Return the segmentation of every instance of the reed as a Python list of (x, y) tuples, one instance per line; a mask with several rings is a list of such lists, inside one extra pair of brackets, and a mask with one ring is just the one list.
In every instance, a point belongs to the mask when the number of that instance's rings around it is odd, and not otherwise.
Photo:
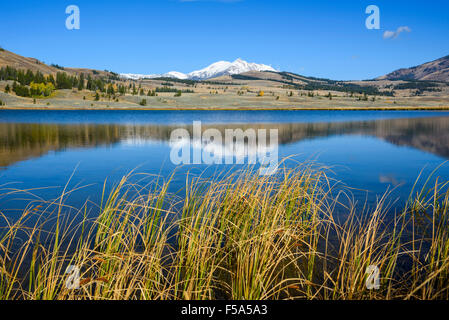
[[(187, 175), (183, 195), (168, 192), (173, 176), (166, 180), (133, 173), (125, 177), (107, 193), (105, 184), (101, 203), (94, 207), (88, 201), (82, 208), (74, 209), (64, 203), (71, 191), (65, 189), (60, 197), (52, 201), (33, 201), (14, 222), (2, 214), (0, 234), (0, 299), (224, 299), (449, 299), (449, 194), (446, 181), (437, 180), (431, 187), (429, 178), (420, 191), (413, 191), (404, 209), (393, 216), (388, 204), (388, 193), (379, 199), (375, 207), (361, 209), (344, 201), (344, 193), (337, 193), (335, 185), (326, 175), (326, 170), (303, 164), (291, 169), (284, 168), (272, 176), (259, 176), (252, 168), (232, 174), (227, 173), (208, 179)], [(372, 291), (366, 287), (367, 268), (373, 265), (380, 269), (380, 288)], [(67, 285), (71, 275), (66, 272), (68, 266), (79, 266), (79, 288), (73, 289)]]

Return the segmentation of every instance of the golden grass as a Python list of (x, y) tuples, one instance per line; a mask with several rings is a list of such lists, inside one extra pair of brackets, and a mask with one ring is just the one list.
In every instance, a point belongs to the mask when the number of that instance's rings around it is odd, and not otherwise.
[[(261, 177), (251, 170), (207, 179), (188, 176), (183, 196), (168, 193), (171, 179), (141, 186), (132, 182), (137, 175), (124, 177), (103, 200), (96, 216), (91, 217), (86, 204), (75, 216), (66, 214), (70, 209), (63, 201), (71, 192), (65, 191), (56, 201), (30, 204), (15, 222), (10, 222), (4, 215), (0, 235), (0, 299), (299, 299), (449, 299), (449, 192), (445, 192), (446, 183), (437, 183), (418, 192), (414, 191), (404, 210), (393, 217), (387, 214), (386, 196), (379, 200), (375, 208), (361, 212), (351, 206), (347, 207), (344, 221), (337, 220), (336, 207), (343, 207), (324, 171), (302, 165), (296, 168), (280, 170), (275, 176)], [(371, 265), (377, 266), (381, 273), (381, 286), (378, 291), (366, 288), (367, 267)], [(66, 285), (69, 275), (64, 272), (69, 265), (80, 266), (80, 289), (68, 289)]]

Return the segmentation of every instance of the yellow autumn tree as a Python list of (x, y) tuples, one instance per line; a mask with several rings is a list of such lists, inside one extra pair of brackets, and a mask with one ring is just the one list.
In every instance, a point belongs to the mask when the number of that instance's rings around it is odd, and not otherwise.
[(33, 96), (42, 96), (46, 97), (50, 96), (55, 89), (54, 85), (50, 82), (46, 84), (44, 83), (37, 83), (31, 82), (30, 87), (30, 94)]

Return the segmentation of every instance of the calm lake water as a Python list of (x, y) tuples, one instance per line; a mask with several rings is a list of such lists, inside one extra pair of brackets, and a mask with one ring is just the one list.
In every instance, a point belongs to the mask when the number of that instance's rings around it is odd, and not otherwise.
[[(73, 173), (69, 187), (86, 186), (72, 194), (68, 201), (75, 206), (84, 203), (87, 198), (99, 203), (104, 180), (116, 183), (121, 176), (138, 167), (137, 171), (168, 176), (177, 168), (178, 174), (172, 188), (181, 189), (185, 172), (212, 174), (216, 168), (236, 170), (243, 166), (229, 165), (212, 166), (194, 164), (178, 167), (171, 163), (169, 141), (172, 130), (182, 127), (191, 132), (193, 121), (202, 121), (203, 129), (215, 128), (222, 132), (228, 129), (279, 129), (279, 158), (294, 156), (286, 165), (295, 165), (293, 159), (301, 161), (311, 160), (332, 167), (332, 177), (351, 187), (354, 200), (372, 202), (386, 191), (394, 189), (391, 198), (399, 203), (406, 199), (421, 170), (425, 176), (442, 164), (436, 175), (449, 180), (449, 165), (443, 164), (449, 157), (449, 112), (399, 111), (65, 111), (12, 111), (2, 110), (0, 114), (0, 191), (0, 211), (8, 215), (13, 215), (30, 199), (38, 196), (48, 200), (57, 197)], [(33, 196), (24, 194), (6, 195), (13, 188), (22, 189), (32, 189)]]

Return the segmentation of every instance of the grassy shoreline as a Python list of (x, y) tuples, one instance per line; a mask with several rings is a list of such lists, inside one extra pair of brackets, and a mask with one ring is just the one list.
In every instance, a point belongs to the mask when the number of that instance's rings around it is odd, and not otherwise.
[(212, 94), (204, 92), (191, 93), (176, 97), (171, 93), (161, 93), (157, 96), (137, 95), (126, 94), (118, 96), (114, 99), (102, 96), (98, 101), (92, 92), (84, 91), (59, 90), (53, 97), (42, 99), (34, 99), (20, 97), (0, 92), (0, 99), (6, 104), (0, 107), (4, 109), (63, 110), (183, 110), (449, 110), (449, 97), (444, 94), (432, 96), (415, 96), (415, 97), (400, 95), (393, 97), (371, 97), (366, 101), (340, 94), (332, 96), (332, 99), (326, 98), (325, 93), (321, 91), (319, 96), (309, 97), (296, 93), (292, 96), (286, 94), (258, 96), (254, 93), (250, 93), (240, 96), (233, 92), (224, 91), (219, 94)]
[[(335, 216), (335, 208), (342, 204), (339, 198), (332, 195), (333, 186), (323, 170), (316, 170), (306, 164), (293, 169), (282, 169), (275, 176), (262, 177), (250, 170), (209, 179), (187, 177), (183, 194), (168, 194), (171, 177), (165, 182), (157, 178), (150, 183), (143, 183), (145, 176), (138, 176), (139, 184), (133, 183), (130, 176), (124, 177), (109, 194), (103, 193), (98, 216), (90, 216), (86, 206), (77, 210), (79, 220), (65, 214), (70, 208), (63, 203), (71, 191), (65, 190), (61, 197), (49, 202), (31, 203), (14, 223), (4, 216), (0, 236), (0, 299), (120, 299), (183, 300), (238, 299), (253, 300), (276, 299), (327, 299), (332, 300), (377, 299), (449, 299), (449, 192), (445, 191), (448, 181), (437, 181), (432, 187), (426, 182), (422, 190), (415, 190), (403, 210), (391, 219), (387, 219), (388, 195), (383, 196), (373, 209), (361, 212), (350, 206), (345, 207), (345, 218)], [(65, 273), (68, 265), (80, 266), (79, 289), (68, 289), (66, 285), (69, 275)], [(380, 269), (380, 286), (378, 290), (367, 289), (367, 268), (373, 265)]]

